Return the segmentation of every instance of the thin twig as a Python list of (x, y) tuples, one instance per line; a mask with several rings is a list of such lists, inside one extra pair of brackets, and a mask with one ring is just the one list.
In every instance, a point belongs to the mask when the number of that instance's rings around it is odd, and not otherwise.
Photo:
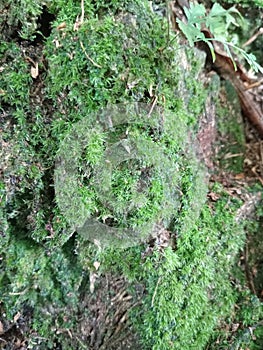
[(245, 87), (245, 90), (249, 90), (253, 88), (257, 87), (263, 84), (263, 79), (260, 80), (255, 82)]
[(78, 339), (80, 338), (76, 336), (76, 338), (81, 346), (82, 346), (83, 349), (87, 349), (86, 343), (85, 345), (80, 339)]
[(257, 33), (256, 33), (248, 40), (242, 45), (243, 48), (249, 45), (254, 41), (256, 40), (259, 35), (263, 34), (263, 27), (259, 29)]
[(153, 307), (155, 296), (156, 298), (156, 294), (157, 292), (158, 286), (161, 280), (161, 277), (159, 277), (159, 278), (156, 285), (154, 293), (152, 299), (151, 303), (151, 307)]
[(166, 4), (167, 18), (167, 46), (169, 45), (170, 41), (170, 9), (169, 5), (168, 0), (166, 0)]
[(102, 66), (101, 66), (92, 60), (92, 58), (90, 58), (85, 49), (84, 45), (83, 44), (81, 40), (80, 43), (80, 44), (83, 51), (88, 60), (96, 67), (98, 68), (102, 68)]
[(158, 96), (155, 96), (155, 97), (150, 110), (147, 117), (150, 118), (150, 117), (157, 102), (158, 98)]
[(84, 0), (81, 0), (81, 14), (80, 23), (83, 24), (84, 20), (85, 11), (84, 6)]
[(9, 295), (16, 296), (21, 295), (25, 295), (27, 292), (29, 288), (26, 288), (26, 289), (20, 292), (9, 292)]

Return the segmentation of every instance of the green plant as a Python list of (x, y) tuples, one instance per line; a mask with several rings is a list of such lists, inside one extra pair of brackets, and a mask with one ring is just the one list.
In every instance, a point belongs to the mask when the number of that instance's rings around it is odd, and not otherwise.
[[(80, 246), (80, 257), (84, 260), (100, 261), (102, 271), (107, 270), (113, 271), (117, 274), (124, 274), (133, 284), (146, 286), (145, 295), (139, 308), (132, 311), (132, 320), (140, 336), (142, 344), (142, 349), (165, 349), (204, 349), (218, 334), (221, 322), (232, 314), (239, 296), (237, 292), (232, 286), (229, 278), (239, 250), (243, 245), (245, 237), (244, 233), (234, 219), (237, 208), (241, 205), (240, 201), (229, 198), (219, 185), (215, 185), (213, 190), (221, 197), (212, 208), (205, 206), (202, 211), (199, 219), (195, 222), (195, 226), (187, 231), (181, 231), (179, 226), (175, 225), (178, 237), (175, 250), (168, 248), (164, 250), (160, 249), (156, 243), (151, 254), (144, 256), (144, 247), (140, 246), (128, 249), (124, 255), (121, 251), (110, 249), (91, 254), (82, 242)], [(258, 310), (259, 303), (254, 303), (252, 314)], [(253, 319), (257, 322), (259, 314)], [(238, 233), (239, 240), (235, 240)], [(246, 316), (251, 320), (250, 316)]]
[[(33, 44), (21, 45), (21, 37), (31, 39), (44, 2), (37, 1), (35, 9), (26, 1), (16, 1), (9, 14), (8, 23), (23, 32), (16, 35), (17, 41), (12, 42), (9, 30), (4, 26), (4, 40), (0, 47), (2, 78), (0, 83), (1, 111), (1, 144), (0, 219), (1, 223), (0, 246), (0, 319), (3, 324), (15, 325), (12, 330), (18, 330), (25, 322), (28, 328), (20, 332), (31, 349), (74, 349), (87, 346), (78, 341), (87, 335), (85, 323), (91, 324), (87, 300), (96, 305), (100, 291), (98, 284), (104, 273), (129, 281), (129, 291), (135, 294), (139, 286), (143, 291), (140, 307), (132, 309), (133, 333), (137, 332), (143, 349), (188, 349), (204, 348), (209, 340), (216, 345), (217, 326), (227, 319), (237, 300), (245, 304), (240, 317), (248, 327), (260, 319), (258, 303), (244, 293), (242, 299), (229, 280), (236, 253), (244, 242), (244, 231), (235, 221), (235, 211), (242, 204), (230, 197), (217, 185), (213, 190), (221, 199), (209, 207), (204, 205), (207, 187), (194, 154), (196, 130), (209, 92), (199, 78), (205, 59), (204, 54), (191, 50), (185, 53), (171, 32), (171, 41), (167, 40), (167, 20), (152, 12), (147, 1), (84, 1), (85, 15), (81, 24), (81, 1), (56, 0), (44, 4), (55, 17), (51, 25), (53, 31), (43, 44), (45, 65), (41, 66), (39, 79), (33, 80), (30, 74), (30, 66), (21, 48)], [(91, 180), (93, 173), (88, 174), (89, 169), (100, 165), (105, 151), (128, 135), (160, 146), (167, 157), (178, 166), (178, 196), (170, 227), (176, 246), (163, 248), (158, 241), (145, 243), (122, 250), (111, 247), (104, 250), (74, 232), (56, 202), (54, 192), (54, 169), (57, 152), (65, 138), (79, 121), (91, 123), (89, 141), (84, 146), (78, 162), (77, 182), (80, 199), (78, 206), (82, 203), (102, 221), (111, 220), (110, 214), (123, 226), (126, 204), (135, 198), (140, 203), (143, 198), (137, 198), (135, 189), (144, 165), (140, 159), (130, 160), (117, 165), (113, 170), (111, 180), (115, 206), (109, 209), (98, 197), (98, 189)], [(157, 121), (153, 114), (133, 124), (127, 123), (107, 131), (91, 132), (95, 124), (93, 117), (101, 107), (125, 101), (159, 105), (163, 113)], [(126, 219), (132, 227), (145, 220), (155, 220), (164, 198), (161, 171), (150, 171), (148, 181), (147, 206)], [(111, 301), (112, 294), (103, 300), (102, 309)], [(91, 281), (95, 274), (94, 293), (90, 292), (92, 285)], [(250, 312), (250, 306), (255, 309), (255, 313)], [(191, 127), (191, 135), (186, 131)], [(157, 159), (158, 153), (152, 152)], [(84, 136), (88, 130), (82, 130)]]
[(38, 27), (37, 20), (42, 12), (43, 6), (47, 4), (49, 1), (38, 0), (33, 3), (29, 0), (20, 0), (12, 1), (8, 0), (1, 3), (0, 6), (0, 11), (1, 25), (0, 23), (1, 32), (5, 36), (7, 34), (12, 36), (17, 31), (22, 39), (34, 39), (36, 35)]
[[(230, 58), (236, 70), (236, 64), (230, 49), (231, 48), (235, 49), (248, 63), (256, 72), (260, 71), (262, 74), (263, 69), (256, 61), (256, 57), (251, 52), (250, 54), (241, 48), (230, 42), (226, 41), (225, 34), (231, 24), (238, 26), (235, 16), (242, 16), (234, 6), (226, 10), (219, 3), (215, 3), (208, 14), (203, 4), (196, 4), (190, 3), (190, 8), (185, 7), (184, 9), (187, 19), (187, 23), (185, 23), (178, 18), (177, 21), (181, 30), (186, 37), (191, 47), (193, 47), (195, 42), (201, 41), (206, 43), (209, 47), (214, 61), (216, 58), (214, 48), (211, 42), (220, 42), (224, 47), (227, 54)], [(214, 37), (208, 39), (202, 31), (202, 27), (203, 25), (210, 30)]]
[[(204, 61), (189, 54), (189, 60), (194, 62), (184, 74), (179, 65), (180, 57), (174, 55), (174, 47), (163, 49), (167, 44), (167, 22), (150, 11), (148, 1), (130, 1), (119, 17), (104, 12), (104, 2), (100, 2), (99, 16), (90, 2), (85, 3), (85, 18), (78, 30), (73, 29), (81, 10), (79, 2), (57, 1), (47, 7), (56, 16), (51, 34), (43, 44), (47, 63), (39, 80), (33, 80), (30, 74), (30, 66), (18, 42), (5, 41), (0, 49), (3, 72), (1, 82), (1, 103), (7, 117), (1, 119), (1, 144), (5, 145), (1, 151), (1, 163), (3, 170), (1, 181), (1, 206), (0, 210), (1, 232), (0, 264), (1, 314), (1, 321), (10, 322), (19, 311), (24, 317), (28, 309), (31, 318), (27, 323), (34, 332), (24, 333), (31, 347), (37, 346), (41, 349), (54, 347), (55, 341), (60, 342), (65, 349), (76, 348), (75, 340), (67, 339), (57, 332), (62, 329), (80, 332), (77, 322), (80, 302), (84, 296), (90, 298), (87, 278), (82, 276), (89, 273), (85, 266), (91, 267), (97, 253), (97, 247), (83, 241), (81, 236), (74, 236), (69, 224), (55, 203), (53, 183), (55, 157), (62, 140), (78, 121), (88, 119), (92, 123), (90, 115), (106, 105), (126, 101), (141, 101), (149, 104), (156, 95), (158, 104), (169, 113), (167, 120), (175, 131), (174, 116), (184, 125), (197, 125), (199, 113), (203, 110), (203, 97), (207, 95), (201, 84), (191, 85), (191, 75), (197, 78)], [(183, 176), (185, 199), (183, 205), (191, 211), (190, 201), (194, 201), (195, 190), (189, 177), (196, 174), (187, 161), (182, 147), (188, 136), (186, 132), (178, 134), (180, 140), (167, 132), (163, 134), (159, 124), (146, 126), (141, 122), (130, 127), (126, 124), (109, 133), (107, 141), (117, 142), (127, 130), (136, 138), (141, 134), (144, 140), (159, 143), (164, 149), (168, 157), (174, 157), (181, 170), (189, 169)], [(138, 179), (136, 171), (143, 164), (125, 162), (114, 170), (111, 177), (120, 212), (134, 194), (134, 184)], [(153, 220), (163, 199), (161, 181), (161, 171), (149, 180), (148, 206), (136, 214), (132, 220), (141, 222), (146, 218)], [(80, 177), (85, 169), (85, 161), (91, 167), (100, 162), (100, 156), (105, 150), (105, 136), (102, 132), (95, 135), (83, 149)], [(95, 207), (99, 206), (101, 217), (108, 212), (93, 194), (92, 188), (83, 180), (83, 187), (79, 186), (82, 199), (96, 213)], [(142, 247), (130, 249), (130, 261), (138, 261), (138, 266), (134, 269), (140, 270), (138, 259)], [(183, 90), (191, 88), (192, 107), (188, 108), (187, 101), (183, 102)], [(39, 100), (35, 99), (35, 89), (40, 81), (45, 85), (37, 93)], [(59, 30), (56, 26), (66, 21), (66, 29)], [(201, 186), (201, 198), (205, 198), (205, 188)], [(187, 75), (189, 85), (184, 88), (184, 79)], [(120, 222), (123, 216), (115, 211)], [(117, 1), (111, 11), (117, 11)], [(29, 6), (24, 13), (32, 13)], [(126, 253), (120, 252), (120, 259)], [(78, 256), (74, 253), (78, 247)], [(101, 67), (96, 66), (89, 58)]]

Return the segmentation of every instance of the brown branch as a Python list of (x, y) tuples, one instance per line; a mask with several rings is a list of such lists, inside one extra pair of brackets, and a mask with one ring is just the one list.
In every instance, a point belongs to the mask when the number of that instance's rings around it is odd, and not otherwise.
[(241, 66), (237, 65), (237, 71), (234, 71), (233, 65), (231, 63), (229, 58), (222, 55), (215, 51), (216, 56), (216, 60), (212, 66), (220, 76), (226, 80), (229, 80), (233, 85), (238, 95), (240, 102), (241, 108), (243, 113), (249, 120), (257, 129), (261, 137), (263, 137), (263, 116), (258, 104), (254, 100), (250, 93), (247, 89), (244, 83), (250, 80), (240, 67)]
[(239, 97), (242, 110), (244, 114), (257, 129), (262, 138), (263, 136), (263, 117), (258, 105), (255, 103), (249, 91), (245, 90), (244, 85), (244, 83), (242, 87), (241, 82), (237, 83), (236, 81), (232, 81), (232, 82), (235, 87)]
[(102, 66), (101, 66), (94, 61), (87, 53), (83, 44), (81, 40), (80, 43), (80, 44), (83, 51), (88, 60), (96, 67), (98, 68), (102, 68)]

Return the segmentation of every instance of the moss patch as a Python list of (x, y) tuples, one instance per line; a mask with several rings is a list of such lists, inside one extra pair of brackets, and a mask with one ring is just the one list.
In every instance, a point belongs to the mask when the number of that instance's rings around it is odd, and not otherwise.
[[(166, 17), (159, 14), (165, 11), (165, 4), (153, 6), (147, 1), (110, 1), (84, 2), (84, 15), (79, 2), (59, 0), (53, 2), (37, 2), (33, 7), (26, 1), (15, 2), (10, 12), (8, 3), (4, 11), (4, 39), (0, 49), (1, 70), (0, 95), (2, 106), (1, 129), (0, 236), (0, 303), (3, 346), (13, 347), (18, 333), (19, 341), (29, 348), (45, 349), (62, 348), (120, 349), (128, 346), (136, 334), (136, 349), (188, 349), (204, 348), (210, 343), (216, 347), (217, 325), (231, 314), (240, 292), (233, 288), (229, 279), (236, 255), (244, 242), (243, 227), (235, 222), (235, 214), (241, 202), (231, 198), (218, 186), (212, 190), (220, 197), (212, 206), (205, 205), (207, 186), (200, 164), (195, 155), (195, 139), (200, 115), (203, 111), (209, 88), (205, 88), (199, 78), (205, 59), (200, 52), (182, 49), (178, 40), (169, 30)], [(74, 225), (60, 207), (55, 194), (55, 169), (58, 153), (63, 147), (63, 142), (77, 124), (87, 120), (92, 130), (96, 113), (110, 104), (139, 102), (151, 106), (155, 103), (164, 114), (157, 115), (166, 118), (161, 122), (153, 114), (148, 116), (149, 121), (139, 120), (132, 124), (124, 123), (113, 130), (94, 129), (78, 160), (77, 177), (79, 204), (98, 219), (119, 228), (126, 225), (138, 227), (146, 221), (160, 223), (154, 238), (141, 240), (136, 246), (126, 249), (104, 248), (97, 242), (91, 243), (82, 235), (76, 233)], [(163, 169), (136, 158), (117, 165), (111, 173), (111, 184), (114, 196), (114, 205), (104, 203), (98, 194), (98, 184), (91, 181), (93, 168), (99, 165), (108, 147), (128, 136), (159, 147), (171, 163), (170, 170), (166, 160)], [(177, 197), (167, 215), (161, 209), (165, 199), (163, 177), (176, 167), (177, 171), (170, 190), (174, 190), (175, 181)], [(41, 16), (44, 12), (53, 16), (50, 35), (44, 40), (36, 39), (36, 25), (41, 32)], [(128, 204), (136, 199), (139, 203), (132, 214), (125, 216)], [(147, 187), (147, 191), (137, 199), (138, 183)], [(242, 140), (234, 129), (233, 134), (241, 146)], [(12, 34), (6, 26), (11, 23), (16, 29)], [(107, 174), (103, 174), (102, 185), (107, 185)], [(102, 335), (95, 326), (106, 330)], [(152, 157), (158, 159), (158, 152), (153, 152)], [(247, 324), (253, 321), (248, 315)], [(95, 316), (97, 323), (91, 327)]]

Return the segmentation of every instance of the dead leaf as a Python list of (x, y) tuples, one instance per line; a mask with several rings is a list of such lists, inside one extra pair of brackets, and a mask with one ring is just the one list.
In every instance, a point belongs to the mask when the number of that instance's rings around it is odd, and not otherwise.
[(13, 319), (15, 323), (16, 322), (17, 322), (20, 317), (21, 317), (21, 313), (19, 311), (14, 317)]
[(137, 85), (138, 85), (138, 83), (142, 80), (140, 79), (136, 79), (136, 80), (128, 82), (127, 83), (127, 87), (129, 90), (132, 89)]
[(243, 173), (238, 173), (240, 174), (236, 174), (235, 177), (236, 180), (243, 180), (245, 178), (245, 174)]
[(31, 66), (31, 74), (32, 78), (36, 79), (38, 77), (39, 73), (38, 66), (38, 61), (37, 63), (36, 61), (35, 66)]
[(97, 271), (100, 266), (100, 262), (96, 261), (93, 263), (93, 267), (94, 266)]
[(20, 349), (22, 344), (22, 343), (21, 339), (17, 338), (15, 342), (15, 349)]
[(78, 31), (82, 23), (81, 22), (79, 19), (78, 15), (74, 24), (73, 29), (74, 31)]
[(56, 29), (61, 30), (66, 28), (66, 22), (63, 22), (56, 27), (58, 28)]
[(214, 192), (210, 192), (206, 195), (213, 201), (216, 202), (220, 197), (220, 195)]
[(53, 42), (54, 43), (56, 48), (58, 48), (62, 46), (57, 39), (54, 39)]
[(233, 323), (231, 327), (231, 331), (234, 332), (236, 332), (238, 329), (240, 325), (239, 323)]

